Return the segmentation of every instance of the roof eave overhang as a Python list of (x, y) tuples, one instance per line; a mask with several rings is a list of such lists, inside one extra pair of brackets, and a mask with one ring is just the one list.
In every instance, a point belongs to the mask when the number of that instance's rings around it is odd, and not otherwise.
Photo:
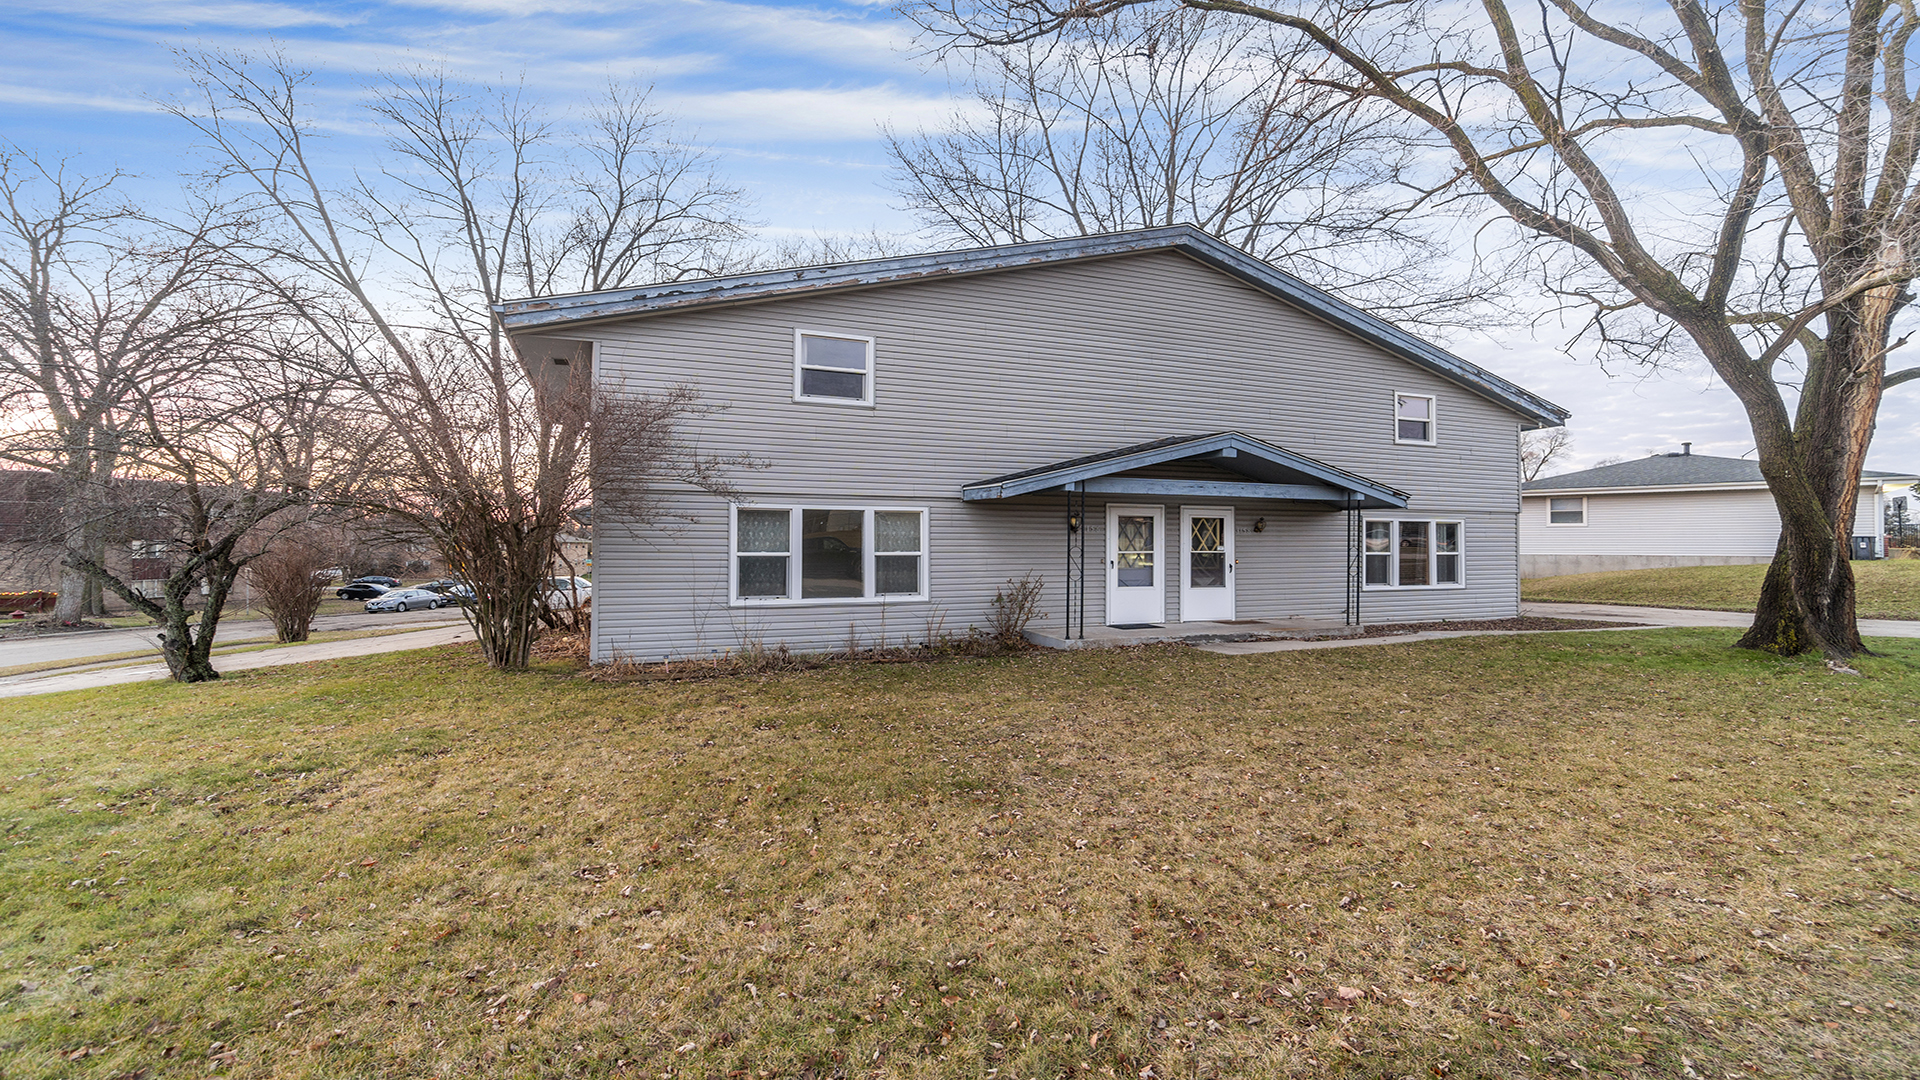
[(509, 334), (566, 331), (609, 322), (657, 316), (694, 307), (759, 302), (792, 297), (1013, 270), (1040, 265), (1168, 250), (1182, 253), (1515, 412), (1526, 430), (1562, 426), (1571, 412), (1263, 262), (1191, 226), (1181, 225), (1116, 234), (801, 268), (617, 290), (517, 300), (493, 305), (493, 313)]
[[(1337, 509), (1402, 509), (1408, 505), (1409, 494), (1237, 432), (1230, 432), (1207, 436), (1118, 457), (964, 486), (961, 493), (966, 501), (996, 500), (1043, 492), (1071, 490), (1074, 485), (1157, 464), (1191, 459), (1247, 454), (1315, 479), (1326, 487), (1321, 491), (1308, 491), (1304, 485), (1288, 492), (1287, 501), (1309, 502)], [(1280, 489), (1291, 485), (1243, 485), (1249, 492), (1257, 488)]]
[[(1617, 494), (1646, 494), (1724, 491), (1767, 491), (1769, 486), (1764, 482), (1738, 482), (1734, 483), (1648, 485), (1632, 486), (1555, 488), (1522, 488), (1521, 497)], [(1858, 484), (1862, 487), (1879, 487), (1920, 482), (1920, 477), (1881, 476), (1877, 477), (1863, 477)]]

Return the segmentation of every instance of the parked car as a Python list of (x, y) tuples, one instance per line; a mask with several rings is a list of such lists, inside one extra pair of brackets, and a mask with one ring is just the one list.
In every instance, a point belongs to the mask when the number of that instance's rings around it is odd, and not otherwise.
[(588, 602), (592, 595), (592, 583), (585, 578), (575, 577), (554, 577), (549, 580), (546, 602), (550, 608), (570, 608)]
[(420, 588), (391, 589), (369, 601), (363, 606), (368, 613), (392, 611), (404, 612), (421, 609), (436, 609), (449, 602), (439, 594)]
[(467, 583), (459, 579), (449, 578), (443, 578), (418, 585), (413, 588), (425, 589), (445, 596), (457, 588), (464, 587)]
[(398, 578), (380, 575), (365, 575), (354, 579), (354, 583), (372, 583), (385, 585), (389, 588), (398, 588), (401, 584)]
[(367, 581), (356, 581), (337, 589), (336, 594), (339, 598), (349, 600), (367, 600), (378, 597), (390, 591), (392, 587), (382, 583)]

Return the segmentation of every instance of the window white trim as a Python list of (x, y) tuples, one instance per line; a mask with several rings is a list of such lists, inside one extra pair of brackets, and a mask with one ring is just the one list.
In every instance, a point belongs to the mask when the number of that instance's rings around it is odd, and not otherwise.
[[(874, 403), (875, 381), (875, 340), (873, 336), (829, 330), (797, 327), (794, 331), (793, 344), (793, 400), (797, 402), (816, 403), (860, 407), (872, 407)], [(845, 372), (849, 369), (842, 369), (804, 365), (804, 337), (815, 337), (864, 342), (866, 349), (866, 366), (863, 382), (864, 395), (858, 399), (844, 397), (809, 395), (803, 393), (803, 371), (808, 370), (835, 371)]]
[[(1404, 445), (1438, 445), (1437, 399), (1435, 395), (1396, 391), (1394, 395), (1393, 410), (1393, 427), (1394, 443)], [(1427, 416), (1423, 420), (1427, 424), (1428, 438), (1423, 440), (1402, 438), (1400, 433), (1401, 415), (1401, 403), (1403, 399), (1418, 399), (1427, 402)], [(1408, 418), (1416, 421), (1420, 418)]]
[[(803, 502), (765, 502), (735, 503), (730, 507), (727, 557), (729, 607), (779, 607), (848, 606), (926, 602), (930, 596), (930, 513), (926, 506), (883, 504), (863, 504), (857, 500), (816, 499)], [(809, 510), (857, 511), (862, 514), (862, 583), (866, 594), (859, 597), (801, 598), (803, 557), (802, 512)], [(739, 592), (739, 567), (742, 554), (753, 557), (754, 553), (739, 551), (739, 515), (742, 510), (770, 510), (788, 512), (788, 536), (786, 597), (740, 597)], [(875, 552), (875, 513), (917, 513), (920, 518), (919, 580), (916, 593), (876, 594), (876, 556), (909, 552)]]
[[(1588, 504), (1586, 496), (1549, 496), (1546, 500), (1546, 526), (1551, 527), (1586, 527), (1588, 523)], [(1578, 500), (1579, 506), (1580, 521), (1556, 522), (1552, 519), (1556, 512), (1554, 508), (1554, 503)]]
[[(1464, 521), (1454, 518), (1392, 518), (1366, 517), (1362, 522), (1360, 538), (1361, 550), (1360, 554), (1362, 587), (1364, 591), (1416, 591), (1465, 589), (1467, 582), (1468, 542)], [(1397, 548), (1403, 523), (1418, 523), (1427, 526), (1427, 584), (1403, 585), (1399, 583), (1400, 560)], [(1385, 522), (1389, 527), (1389, 546), (1383, 557), (1387, 560), (1387, 584), (1369, 583), (1368, 525)], [(1456, 529), (1457, 551), (1441, 553), (1435, 532), (1439, 525), (1451, 525)], [(1456, 582), (1438, 582), (1440, 561), (1443, 556), (1457, 559)], [(1374, 553), (1372, 558), (1382, 557), (1382, 553)]]

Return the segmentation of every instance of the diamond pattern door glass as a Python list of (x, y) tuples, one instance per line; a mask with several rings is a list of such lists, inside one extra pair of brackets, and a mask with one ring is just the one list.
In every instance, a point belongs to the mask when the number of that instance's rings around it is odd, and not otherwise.
[(1122, 587), (1151, 587), (1155, 585), (1154, 516), (1121, 515), (1117, 519), (1116, 546), (1117, 584)]
[(1189, 588), (1224, 588), (1226, 584), (1224, 537), (1225, 519), (1218, 517), (1193, 517), (1190, 523), (1189, 548)]

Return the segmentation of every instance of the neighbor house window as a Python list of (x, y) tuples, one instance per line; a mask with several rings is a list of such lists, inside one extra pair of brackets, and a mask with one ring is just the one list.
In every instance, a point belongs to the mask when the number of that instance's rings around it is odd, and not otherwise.
[(872, 404), (873, 339), (869, 337), (820, 333), (795, 330), (795, 399), (850, 404)]
[(903, 510), (850, 507), (782, 507), (738, 506), (733, 513), (733, 598), (736, 603), (807, 602), (853, 602), (924, 599), (926, 594), (926, 511), (918, 509)]
[(1436, 443), (1435, 426), (1435, 398), (1431, 396), (1408, 394), (1395, 394), (1395, 441), (1399, 443), (1432, 444)]
[(1549, 499), (1548, 511), (1549, 525), (1586, 525), (1585, 518), (1586, 501), (1585, 497), (1557, 497)]
[(1463, 526), (1461, 522), (1412, 519), (1366, 520), (1363, 527), (1362, 548), (1364, 584), (1370, 588), (1457, 587), (1464, 584)]

